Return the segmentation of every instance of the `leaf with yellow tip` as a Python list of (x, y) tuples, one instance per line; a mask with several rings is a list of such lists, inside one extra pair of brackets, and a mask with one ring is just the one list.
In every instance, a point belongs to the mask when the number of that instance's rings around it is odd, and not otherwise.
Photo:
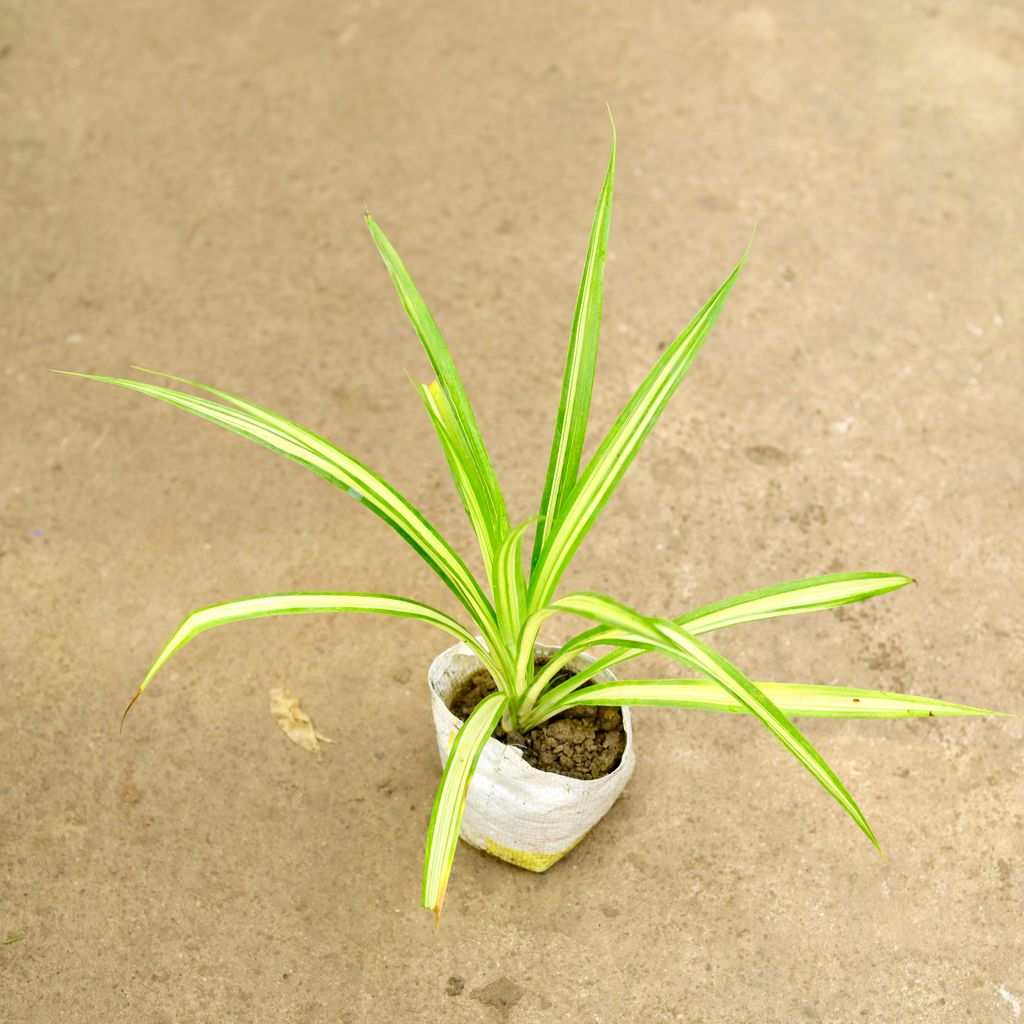
[(508, 697), (496, 691), (483, 698), (476, 706), (458, 731), (450, 748), (440, 784), (436, 794), (427, 837), (423, 872), (422, 905), (433, 911), (438, 924), (459, 836), (469, 784), (484, 746), (494, 731), (508, 703)]

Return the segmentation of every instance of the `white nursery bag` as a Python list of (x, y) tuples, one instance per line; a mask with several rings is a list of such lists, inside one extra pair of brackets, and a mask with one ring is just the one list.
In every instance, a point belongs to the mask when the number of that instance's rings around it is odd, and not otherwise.
[[(469, 787), (460, 838), (472, 845), (510, 863), (542, 873), (568, 853), (608, 811), (632, 775), (635, 764), (629, 708), (621, 708), (626, 742), (620, 763), (611, 773), (595, 780), (582, 780), (536, 769), (525, 761), (521, 751), (492, 737), (486, 742)], [(460, 643), (441, 653), (430, 666), (428, 678), (439, 753), (443, 765), (461, 722), (448, 708), (448, 702), (457, 685), (483, 665), (467, 644)], [(588, 655), (581, 655), (567, 666), (576, 671), (595, 660)], [(538, 644), (535, 651), (543, 656), (555, 653), (558, 649)], [(612, 681), (615, 677), (607, 669), (594, 677), (596, 681)]]

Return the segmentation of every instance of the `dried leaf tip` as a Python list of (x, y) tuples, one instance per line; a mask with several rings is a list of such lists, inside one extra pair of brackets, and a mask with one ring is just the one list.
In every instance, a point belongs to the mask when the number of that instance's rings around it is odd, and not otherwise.
[(142, 688), (140, 687), (133, 696), (126, 707), (122, 715), (119, 728), (119, 733), (123, 731), (124, 721), (132, 707), (142, 693)]
[(611, 107), (610, 102), (606, 102), (606, 108), (611, 126), (613, 143), (613, 147), (615, 145), (617, 133)]

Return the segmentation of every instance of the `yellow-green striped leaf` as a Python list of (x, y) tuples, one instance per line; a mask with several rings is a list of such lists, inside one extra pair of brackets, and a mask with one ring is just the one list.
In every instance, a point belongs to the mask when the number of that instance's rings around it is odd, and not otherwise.
[[(879, 596), (913, 583), (913, 579), (902, 574), (877, 572), (858, 572), (825, 575), (786, 582), (752, 591), (707, 605), (672, 619), (676, 625), (683, 626), (693, 635), (701, 635), (716, 630), (758, 620), (832, 608)], [(598, 627), (580, 634), (567, 642), (553, 660), (560, 668), (583, 651), (596, 646), (618, 643), (623, 634), (613, 630)], [(601, 670), (613, 667), (645, 653), (646, 647), (640, 645), (618, 649), (602, 657), (587, 670), (588, 677), (566, 681), (558, 697), (570, 691)]]
[(589, 414), (597, 358), (603, 298), (603, 278), (609, 233), (614, 183), (616, 142), (613, 122), (611, 151), (607, 171), (594, 214), (588, 248), (573, 318), (562, 382), (562, 387), (540, 511), (544, 518), (536, 533), (531, 567), (536, 565), (550, 530), (554, 528), (565, 501), (576, 482)]
[(235, 432), (308, 467), (363, 504), (386, 522), (413, 547), (459, 599), (495, 649), (499, 646), (493, 608), (466, 565), (449, 544), (414, 506), (382, 478), (352, 456), (294, 422), (239, 398), (203, 385), (196, 385), (230, 403), (230, 407), (190, 394), (138, 381), (86, 374), (71, 375), (106, 382), (153, 397)]
[(604, 625), (640, 636), (651, 643), (652, 648), (703, 673), (715, 681), (756, 716), (769, 731), (812, 775), (851, 817), (876, 848), (880, 848), (865, 816), (845, 787), (814, 747), (771, 700), (740, 671), (719, 653), (680, 627), (669, 621), (649, 618), (606, 596), (590, 593), (576, 593), (554, 602), (550, 608), (583, 616)]
[(518, 526), (508, 534), (502, 543), (496, 560), (493, 583), (493, 594), (497, 617), (503, 638), (510, 647), (515, 643), (525, 612), (525, 581), (522, 562), (522, 548), (524, 532), (540, 517), (533, 517)]
[(842, 606), (884, 594), (911, 584), (915, 580), (902, 574), (877, 572), (858, 572), (825, 575), (765, 587), (705, 606), (674, 619), (675, 624), (685, 627), (691, 633), (703, 633), (751, 621)]
[(423, 874), (422, 901), (424, 907), (433, 910), (438, 925), (457, 845), (469, 784), (484, 746), (496, 727), (509, 700), (503, 693), (493, 693), (481, 699), (457, 733), (449, 752), (432, 811), (426, 845)]
[(174, 654), (202, 632), (221, 625), (263, 617), (291, 614), (337, 612), (369, 612), (417, 619), (435, 625), (470, 646), (500, 682), (502, 678), (489, 654), (463, 626), (445, 613), (423, 603), (392, 595), (364, 593), (326, 592), (292, 592), (254, 596), (221, 603), (193, 611), (186, 617), (159, 654), (126, 709), (125, 715), (160, 669)]
[[(770, 682), (754, 682), (755, 686), (787, 717), (864, 718), (895, 718), (998, 715), (1004, 714), (935, 699), (899, 693), (833, 686)], [(592, 683), (570, 694), (551, 708), (547, 718), (572, 706), (663, 706), (731, 713), (752, 714), (751, 709), (719, 684), (708, 679), (656, 679)]]
[(492, 517), (486, 496), (481, 493), (469, 454), (467, 453), (450, 405), (438, 383), (434, 381), (429, 385), (414, 383), (431, 420), (465, 511), (479, 543), (489, 581), (494, 586), (493, 574), (497, 548), (499, 543), (495, 521)]
[(743, 266), (745, 257), (658, 361), (621, 412), (564, 503), (564, 510), (557, 523), (548, 525), (549, 535), (530, 580), (529, 603), (531, 610), (547, 605), (561, 576), (579, 545), (624, 474), (691, 365), (717, 318)]
[(446, 343), (426, 304), (393, 246), (372, 217), (367, 213), (366, 222), (374, 241), (391, 277), (407, 315), (419, 338), (441, 388), (451, 408), (457, 432), (470, 461), (470, 471), (479, 492), (485, 500), (488, 520), (494, 529), (497, 540), (502, 539), (509, 527), (506, 505), (469, 401)]

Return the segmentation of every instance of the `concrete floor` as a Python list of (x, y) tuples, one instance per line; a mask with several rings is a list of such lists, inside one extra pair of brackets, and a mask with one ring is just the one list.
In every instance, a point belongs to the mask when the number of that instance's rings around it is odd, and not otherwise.
[[(758, 226), (750, 262), (710, 342), (566, 579), (662, 614), (776, 581), (838, 569), (904, 570), (920, 585), (848, 611), (747, 626), (717, 639), (752, 677), (899, 689), (1021, 713), (1021, 196), (1023, 20), (1018, 4), (582, 3), (483, 6), (466, 2), (6, 2), (0, 8), (2, 337), (0, 487), (0, 941), (0, 1018), (12, 1022), (506, 1022), (510, 1023), (1015, 1022), (1024, 1006), (1024, 720), (806, 723), (806, 730), (870, 815), (888, 862), (753, 721), (664, 711), (638, 712), (639, 768), (624, 797), (589, 839), (547, 875), (531, 876), (465, 848), (458, 855), (440, 932), (417, 903), (423, 839), (438, 770), (425, 683), (426, 664), (447, 641), (425, 627), (386, 619), (305, 617), (245, 623), (208, 634), (175, 658), (118, 735), (119, 711), (185, 611), (228, 598), (280, 590), (381, 589), (453, 607), (443, 588), (383, 524), (300, 467), (150, 400), (47, 372), (52, 367), (125, 375), (134, 362), (222, 385), (326, 433), (403, 488), (460, 548), (471, 540), (405, 370), (424, 379), (427, 367), (361, 220), (365, 199), (402, 253), (452, 344), (517, 520), (530, 515), (540, 494), (573, 300), (609, 140), (606, 101), (619, 127), (619, 168), (592, 438), (596, 439), (664, 345), (721, 280)], [(286, 685), (336, 744), (318, 761), (286, 740), (269, 713), (268, 690)], [(658, 661), (630, 665), (632, 673), (672, 672)]]

